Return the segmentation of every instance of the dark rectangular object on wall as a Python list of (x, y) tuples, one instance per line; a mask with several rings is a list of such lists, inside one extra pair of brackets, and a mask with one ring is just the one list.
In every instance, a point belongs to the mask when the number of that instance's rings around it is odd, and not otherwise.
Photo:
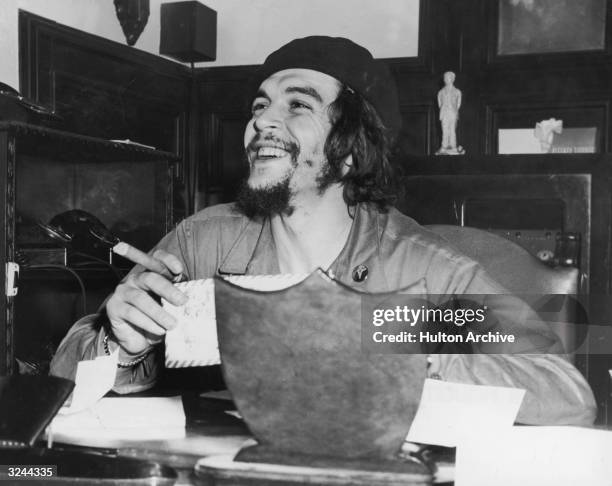
[(217, 15), (216, 11), (196, 1), (185, 1), (173, 3), (166, 3), (161, 5), (161, 19), (160, 54), (166, 55), (183, 62), (214, 61), (216, 57)]

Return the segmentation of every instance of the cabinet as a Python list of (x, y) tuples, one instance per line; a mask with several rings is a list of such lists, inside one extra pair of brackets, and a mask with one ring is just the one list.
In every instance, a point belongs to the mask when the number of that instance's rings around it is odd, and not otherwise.
[[(20, 295), (17, 282), (17, 296), (11, 296), (9, 281), (12, 275), (10, 267), (26, 249), (48, 249), (58, 246), (37, 223), (49, 223), (54, 216), (72, 210), (82, 210), (96, 217), (115, 236), (145, 250), (150, 249), (173, 225), (173, 176), (178, 159), (173, 154), (130, 143), (116, 142), (14, 122), (1, 122), (0, 129), (0, 252), (5, 262), (0, 267), (0, 280), (3, 284), (5, 298), (0, 299), (0, 375), (15, 373), (15, 352), (26, 343), (16, 342), (15, 336), (23, 336), (33, 343), (46, 331), (45, 319), (54, 319), (66, 300), (52, 293), (62, 291), (71, 278), (69, 271), (73, 261), (70, 246), (66, 263), (50, 258), (48, 268), (53, 268), (53, 272), (40, 272), (42, 265), (33, 271), (22, 264), (21, 283), (29, 288), (27, 295)], [(78, 269), (78, 274), (99, 296), (116, 285), (116, 275), (112, 275), (103, 253), (95, 257), (102, 261)], [(70, 318), (63, 318), (62, 322), (53, 324), (57, 330), (54, 339), (60, 339), (71, 324)], [(49, 311), (33, 316), (27, 312), (16, 312), (16, 307), (26, 311), (41, 305)], [(124, 261), (117, 272), (125, 272), (129, 265)], [(30, 315), (24, 319), (15, 319), (19, 315)]]
[[(608, 370), (612, 368), (612, 354), (602, 352), (601, 340), (612, 320), (612, 308), (609, 297), (612, 290), (612, 241), (612, 155), (601, 154), (528, 155), (470, 155), (458, 157), (404, 157), (397, 161), (401, 191), (397, 204), (398, 209), (412, 217), (422, 224), (448, 224), (474, 226), (497, 233), (519, 244), (535, 255), (540, 256), (545, 252), (557, 253), (560, 249), (556, 243), (556, 234), (577, 234), (579, 245), (567, 255), (581, 271), (580, 291), (584, 302), (588, 302), (587, 322), (591, 325), (586, 336), (584, 328), (577, 327), (577, 335), (586, 340), (586, 354), (576, 355), (576, 365), (584, 373), (595, 392), (600, 411), (605, 410), (610, 380)], [(561, 255), (556, 255), (560, 261), (566, 261)]]

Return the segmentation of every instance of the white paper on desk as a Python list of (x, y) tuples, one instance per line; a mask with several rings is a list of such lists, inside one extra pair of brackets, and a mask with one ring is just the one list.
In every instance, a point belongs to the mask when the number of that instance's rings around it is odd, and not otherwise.
[(118, 359), (118, 349), (110, 355), (106, 356), (99, 356), (92, 360), (81, 361), (77, 364), (77, 368), (75, 378), (75, 387), (72, 394), (70, 405), (61, 409), (59, 414), (74, 413), (83, 410), (93, 405), (105, 395), (112, 388), (115, 383)]
[(585, 485), (594, 486), (610, 486), (612, 482), (612, 461), (610, 455), (612, 448), (612, 431), (566, 426), (515, 426), (501, 432), (478, 438), (468, 439), (457, 448), (456, 457), (455, 486), (514, 486), (518, 485), (563, 486)]
[[(162, 301), (164, 309), (176, 318), (178, 323), (176, 327), (168, 331), (165, 336), (165, 365), (169, 368), (216, 365), (220, 363), (217, 334), (213, 279), (202, 279), (174, 284), (177, 288), (188, 296), (188, 302), (181, 306), (175, 306), (166, 301)], [(286, 275), (231, 276), (224, 278), (229, 282), (247, 289), (262, 291), (274, 291), (284, 289), (305, 279), (307, 275)]]
[(52, 430), (57, 440), (68, 439), (89, 439), (144, 440), (163, 440), (184, 437), (186, 420), (181, 397), (105, 397), (86, 410), (68, 415), (59, 415), (52, 421)]
[(516, 418), (525, 393), (523, 389), (451, 383), (438, 380), (426, 379), (419, 407), (407, 437), (408, 441), (451, 447), (455, 447), (466, 437), (477, 435), (483, 431), (498, 430), (511, 427)]

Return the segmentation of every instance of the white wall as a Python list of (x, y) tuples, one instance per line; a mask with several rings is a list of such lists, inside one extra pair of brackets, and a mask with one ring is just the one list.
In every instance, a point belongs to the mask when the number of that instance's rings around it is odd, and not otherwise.
[(124, 38), (119, 24), (115, 17), (113, 0), (0, 0), (0, 50), (3, 58), (0, 64), (0, 80), (18, 89), (18, 9), (26, 10), (66, 25), (114, 40), (124, 42)]
[[(198, 63), (197, 66), (219, 66), (261, 63), (270, 52), (293, 38), (319, 34), (348, 37), (370, 49), (375, 57), (397, 57), (416, 56), (418, 47), (418, 0), (199, 0), (218, 12), (217, 61), (209, 63)], [(113, 0), (0, 0), (0, 50), (2, 57), (0, 64), (0, 80), (18, 89), (18, 9), (22, 9), (75, 28), (125, 44), (125, 38), (115, 14)], [(146, 27), (134, 47), (157, 55), (159, 49), (160, 7), (163, 0), (151, 0), (151, 13)]]
[(271, 52), (292, 39), (312, 35), (330, 35), (348, 37), (369, 49), (375, 57), (399, 57), (416, 56), (418, 47), (418, 22), (419, 0), (205, 0), (201, 2), (218, 11), (218, 28), (217, 61), (206, 65), (259, 64)]

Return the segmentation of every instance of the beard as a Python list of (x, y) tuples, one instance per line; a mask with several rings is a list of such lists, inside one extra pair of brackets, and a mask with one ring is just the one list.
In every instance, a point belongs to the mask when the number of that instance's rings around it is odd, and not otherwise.
[(279, 214), (285, 214), (289, 216), (293, 213), (294, 207), (290, 204), (292, 193), (290, 186), (291, 175), (287, 175), (284, 179), (275, 184), (259, 188), (254, 188), (249, 185), (247, 180), (243, 181), (237, 195), (236, 204), (239, 210), (249, 218), (253, 218), (257, 217), (264, 218), (273, 216)]
[[(285, 150), (290, 153), (292, 169), (282, 179), (275, 183), (264, 187), (254, 188), (248, 184), (248, 177), (241, 183), (236, 200), (237, 208), (249, 218), (259, 217), (264, 218), (282, 214), (290, 216), (296, 208), (290, 203), (294, 194), (290, 186), (293, 174), (299, 163), (300, 148), (298, 144), (293, 142), (284, 142), (275, 137), (257, 135), (246, 148), (246, 153), (256, 151), (255, 144), (261, 140), (271, 140), (277, 143), (282, 143)], [(325, 162), (316, 178), (317, 190), (319, 195), (323, 194), (328, 187), (339, 181), (337, 171), (333, 169), (329, 163)], [(312, 160), (307, 159), (300, 163), (310, 166), (314, 165)]]

